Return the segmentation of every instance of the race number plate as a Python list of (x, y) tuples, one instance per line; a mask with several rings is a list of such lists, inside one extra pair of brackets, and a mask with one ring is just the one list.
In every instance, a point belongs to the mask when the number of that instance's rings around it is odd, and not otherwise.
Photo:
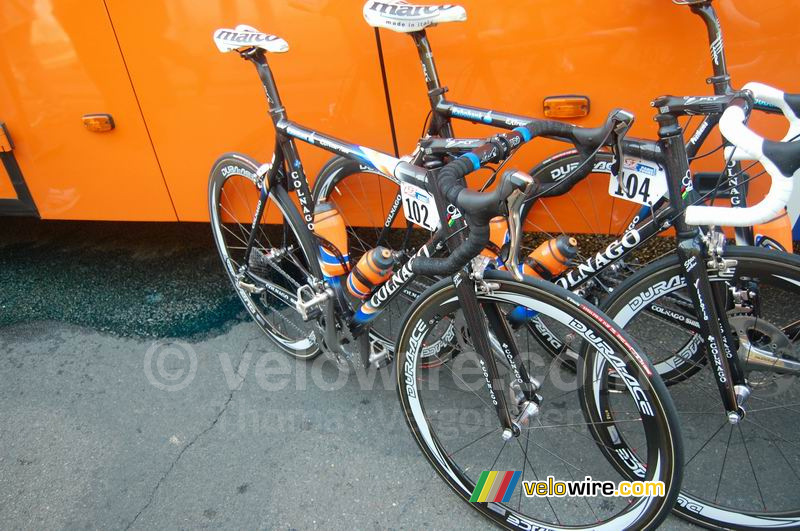
[(435, 231), (439, 226), (439, 217), (435, 202), (431, 194), (423, 189), (408, 183), (402, 183), (401, 187), (402, 203), (405, 216), (407, 220), (430, 231)]
[(644, 205), (651, 205), (667, 194), (667, 181), (666, 174), (663, 168), (655, 163), (632, 157), (625, 157), (623, 161), (622, 176), (621, 180), (612, 173), (610, 177), (608, 193), (614, 197)]

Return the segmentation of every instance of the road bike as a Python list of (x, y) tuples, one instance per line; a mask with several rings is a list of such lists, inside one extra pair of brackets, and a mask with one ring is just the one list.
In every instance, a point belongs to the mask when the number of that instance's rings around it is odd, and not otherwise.
[[(623, 302), (637, 311), (619, 318), (656, 353), (656, 368), (681, 397), (684, 424), (697, 432), (694, 458), (712, 449), (706, 444), (730, 425), (721, 470), (708, 470), (719, 462), (705, 462), (691, 478), (679, 502), (678, 513), (702, 524), (729, 527), (791, 527), (799, 525), (796, 497), (784, 495), (798, 487), (797, 446), (791, 444), (798, 385), (797, 319), (790, 315), (797, 301), (798, 259), (784, 254), (746, 247), (724, 247), (724, 239), (717, 230), (689, 231), (682, 220), (686, 208), (714, 195), (721, 187), (719, 182), (704, 197), (696, 195), (688, 164), (732, 102), (747, 101), (743, 111), (748, 115), (751, 109), (783, 113), (791, 125), (784, 141), (797, 136), (800, 98), (757, 84), (747, 85), (757, 96), (731, 91), (718, 22), (709, 1), (684, 2), (707, 23), (715, 68), (715, 96), (662, 97), (654, 101), (658, 120), (669, 123), (670, 134), (662, 127), (663, 138), (656, 142), (620, 137), (623, 170), (648, 171), (661, 178), (662, 194), (629, 225), (625, 233), (602, 250), (551, 279), (564, 286), (588, 295), (591, 282), (614, 297), (604, 305), (616, 317)], [(424, 138), (413, 156), (424, 164), (426, 157), (458, 154), (480, 140), (453, 138), (450, 119), (456, 117), (507, 128), (531, 119), (445, 101), (424, 29), (432, 20), (415, 20), (412, 26), (396, 26), (398, 17), (389, 10), (369, 14), (376, 2), (365, 3), (364, 14), (373, 25), (408, 32), (416, 41), (431, 100), (432, 116), (428, 133), (442, 138)], [(633, 270), (608, 282), (599, 273), (620, 273), (619, 261), (670, 226), (692, 242), (694, 260), (709, 259), (703, 268), (714, 291), (705, 291), (703, 300), (688, 292), (684, 262), (686, 250), (681, 249), (619, 285)], [(371, 179), (368, 169), (335, 158), (321, 173), (314, 188), (316, 199), (338, 201), (344, 214), (348, 203)], [(560, 156), (545, 161), (532, 172), (545, 184), (535, 192), (536, 199), (565, 194), (587, 175), (585, 149), (565, 152), (570, 157), (555, 182), (549, 169), (565, 160)], [(398, 214), (403, 204), (390, 179), (379, 180), (388, 213), (377, 218), (369, 240), (369, 227), (358, 226), (359, 239), (365, 247), (390, 238), (389, 226), (402, 234), (413, 233)], [(577, 355), (569, 336), (560, 336), (533, 316), (525, 324), (543, 345), (548, 345), (552, 356), (569, 367)], [(761, 470), (748, 451), (748, 441), (755, 437), (769, 440), (760, 457), (771, 455), (772, 476), (784, 478), (790, 486), (770, 498), (758, 478)], [(770, 216), (755, 217), (750, 225), (740, 223), (749, 214), (732, 212), (705, 221), (708, 225), (736, 227), (739, 243), (751, 242), (748, 228), (778, 216), (790, 197), (784, 190)], [(745, 198), (748, 184), (756, 177), (743, 177), (737, 159), (742, 157), (726, 142), (727, 187)], [(708, 422), (719, 409), (718, 402), (698, 410), (696, 400), (710, 398), (704, 386), (716, 383), (725, 411), (723, 427)], [(701, 326), (700, 317), (708, 313), (699, 303), (714, 300), (724, 333), (714, 336)], [(675, 144), (683, 132), (678, 117), (704, 115), (704, 120), (680, 153)], [(742, 472), (724, 485), (748, 484), (747, 488), (722, 489), (733, 430), (739, 438), (738, 455), (727, 469)], [(610, 170), (615, 157), (600, 153), (591, 170)], [(728, 369), (712, 353), (724, 344)], [(522, 212), (523, 219), (543, 203), (530, 201)], [(450, 9), (447, 20), (462, 20), (466, 14)], [(758, 418), (770, 415), (769, 424), (777, 422), (780, 429), (766, 427)], [(712, 425), (720, 429), (707, 434), (702, 429)], [(749, 398), (751, 404), (748, 418), (744, 405)], [(698, 244), (693, 239), (699, 233), (703, 240)], [(402, 237), (402, 245), (408, 246), (409, 237)]]
[[(439, 475), (467, 502), (485, 470), (518, 470), (522, 481), (550, 475), (575, 479), (664, 481), (664, 496), (584, 498), (577, 510), (562, 501), (523, 496), (521, 486), (514, 492), (469, 504), (489, 519), (508, 529), (651, 529), (657, 527), (674, 504), (681, 473), (681, 445), (672, 405), (662, 381), (637, 346), (593, 305), (551, 283), (524, 278), (515, 269), (505, 272), (488, 269), (484, 260), (473, 261), (489, 240), (489, 219), (517, 211), (536, 183), (525, 173), (508, 170), (490, 193), (467, 190), (462, 178), (484, 165), (505, 160), (520, 146), (543, 134), (595, 140), (598, 150), (616, 123), (613, 119), (597, 130), (584, 130), (556, 122), (537, 121), (492, 137), (457, 159), (436, 168), (424, 168), (368, 148), (343, 141), (288, 120), (266, 54), (288, 51), (286, 41), (246, 26), (216, 30), (214, 40), (221, 52), (234, 51), (255, 66), (266, 94), (276, 138), (272, 162), (263, 165), (240, 153), (225, 153), (214, 164), (209, 179), (209, 206), (213, 236), (228, 276), (251, 316), (278, 347), (297, 358), (308, 359), (323, 351), (339, 366), (366, 367), (378, 355), (368, 333), (371, 324), (388, 304), (419, 275), (442, 278), (418, 297), (404, 318), (395, 351), (398, 394), (405, 417), (419, 447)], [(380, 259), (392, 259), (388, 278), (370, 288), (367, 297), (348, 297), (344, 284), (369, 285), (368, 270), (360, 277), (339, 237), (319, 235), (323, 226), (339, 226), (330, 204), (314, 204), (295, 144), (299, 140), (359, 162), (398, 181), (417, 202), (425, 203), (440, 220), (430, 238), (411, 256), (378, 253), (368, 255), (373, 273)], [(512, 327), (511, 312), (534, 312), (553, 329), (583, 338), (575, 371), (566, 371), (522, 328)], [(459, 350), (434, 365), (422, 363), (440, 355), (425, 350), (441, 339), (441, 330), (452, 330)], [(519, 245), (521, 233), (517, 218), (511, 216), (512, 248)]]

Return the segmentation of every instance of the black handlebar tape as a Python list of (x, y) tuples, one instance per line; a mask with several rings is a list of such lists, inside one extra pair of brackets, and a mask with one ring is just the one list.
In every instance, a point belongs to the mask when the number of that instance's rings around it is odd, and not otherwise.
[[(514, 176), (514, 171), (509, 171), (502, 176), (496, 188), (490, 192), (481, 193), (461, 187), (452, 203), (456, 205), (463, 214), (470, 231), (466, 240), (447, 257), (443, 258), (416, 257), (412, 263), (412, 270), (417, 274), (433, 276), (454, 274), (458, 271), (474, 257), (478, 255), (490, 242), (490, 234), (489, 221), (498, 214), (504, 213), (505, 207), (504, 202), (514, 190), (524, 188), (529, 182), (524, 182)], [(454, 166), (454, 168), (463, 168), (463, 165)]]
[(419, 275), (438, 276), (453, 275), (466, 265), (472, 258), (478, 255), (490, 243), (490, 227), (486, 220), (480, 221), (475, 219), (469, 214), (464, 214), (465, 221), (471, 230), (466, 240), (453, 251), (449, 256), (442, 258), (417, 257), (413, 259), (411, 266), (413, 272)]

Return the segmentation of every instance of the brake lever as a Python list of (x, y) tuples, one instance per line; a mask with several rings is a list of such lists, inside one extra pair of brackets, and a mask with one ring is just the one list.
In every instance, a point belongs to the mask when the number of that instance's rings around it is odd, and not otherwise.
[(519, 266), (519, 248), (521, 243), (522, 233), (522, 223), (521, 214), (523, 205), (528, 198), (532, 197), (538, 187), (538, 183), (530, 176), (521, 172), (516, 172), (527, 177), (524, 189), (516, 188), (506, 200), (508, 214), (507, 218), (510, 238), (508, 259), (512, 276), (516, 281), (523, 281), (523, 276)]
[(611, 145), (614, 159), (611, 166), (612, 175), (619, 177), (621, 173), (623, 154), (622, 142), (625, 136), (632, 125), (635, 117), (629, 112), (622, 110), (618, 110), (614, 117), (616, 123), (612, 129), (611, 134), (613, 137)]

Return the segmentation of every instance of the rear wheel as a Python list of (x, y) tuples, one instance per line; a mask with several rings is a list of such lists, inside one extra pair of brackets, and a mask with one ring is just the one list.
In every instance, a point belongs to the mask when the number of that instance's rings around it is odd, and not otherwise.
[[(304, 321), (294, 306), (298, 289), (315, 278), (321, 278), (314, 245), (285, 189), (279, 185), (270, 190), (260, 224), (253, 225), (257, 205), (262, 197), (256, 175), (259, 165), (256, 161), (242, 154), (230, 153), (222, 156), (214, 163), (209, 180), (209, 209), (213, 236), (225, 269), (246, 310), (268, 337), (285, 352), (298, 358), (311, 358), (322, 352), (312, 323)], [(256, 233), (251, 257), (245, 256), (248, 239), (253, 229)]]

